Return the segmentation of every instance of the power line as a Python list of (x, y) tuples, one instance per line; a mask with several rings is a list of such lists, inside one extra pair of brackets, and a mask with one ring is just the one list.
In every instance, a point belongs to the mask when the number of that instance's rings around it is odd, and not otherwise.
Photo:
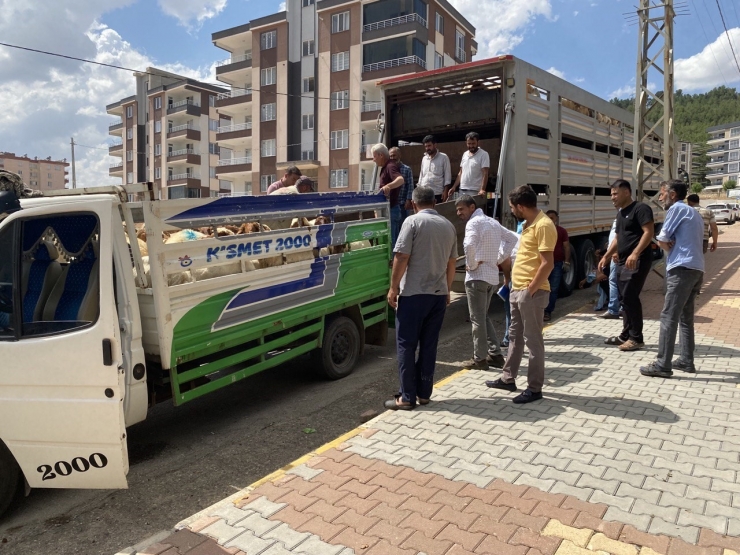
[(729, 84), (723, 72), (716, 56), (712, 47), (712, 42), (710, 39), (697, 10), (695, 5), (694, 0), (691, 0), (696, 16), (701, 28), (707, 42), (707, 46), (709, 49), (715, 61), (718, 70), (725, 84), (725, 85), (729, 87)]
[(740, 62), (739, 62), (736, 54), (731, 40), (729, 34), (722, 10), (720, 5), (719, 0), (716, 0), (716, 2), (720, 15), (723, 27), (724, 27), (725, 33), (727, 37), (730, 48), (739, 73), (740, 73)]

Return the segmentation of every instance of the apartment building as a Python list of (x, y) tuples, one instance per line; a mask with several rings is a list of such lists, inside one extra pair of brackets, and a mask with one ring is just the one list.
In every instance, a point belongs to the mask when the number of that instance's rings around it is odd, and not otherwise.
[(37, 190), (46, 191), (65, 189), (69, 183), (68, 170), (70, 164), (65, 160), (52, 160), (50, 156), (44, 159), (31, 158), (26, 155), (18, 156), (9, 152), (0, 152), (0, 168), (20, 175), (27, 187)]
[(108, 114), (119, 117), (109, 127), (109, 134), (117, 139), (109, 146), (109, 155), (121, 159), (109, 167), (109, 175), (121, 178), (123, 183), (150, 181), (154, 183), (155, 190), (161, 199), (193, 198), (216, 196), (220, 193), (230, 193), (230, 183), (219, 183), (216, 173), (219, 152), (216, 140), (218, 118), (215, 107), (217, 97), (226, 89), (153, 68), (147, 68), (146, 72), (136, 73), (136, 94), (106, 106)]
[(380, 140), (377, 123), (383, 110), (380, 92), (375, 83), (380, 79), (468, 62), (476, 54), (475, 29), (447, 0), (287, 0), (286, 10), (212, 35), (214, 45), (230, 53), (230, 58), (218, 63), (217, 78), (232, 88), (219, 95), (216, 104), (220, 120), (216, 139), (221, 153), (216, 172), (219, 179), (230, 182), (235, 193), (260, 195), (293, 164), (317, 182), (319, 192), (337, 189), (358, 190), (370, 187), (374, 164), (367, 148)]
[(689, 184), (693, 183), (695, 179), (695, 165), (698, 163), (694, 160), (699, 154), (694, 144), (684, 141), (678, 141), (678, 145), (676, 153), (677, 163), (676, 167), (680, 178), (687, 174)]
[(710, 182), (710, 186), (706, 189), (719, 189), (727, 180), (734, 180), (737, 184), (740, 171), (740, 122), (735, 122), (708, 128), (707, 131), (709, 135), (707, 155), (711, 158), (707, 164), (708, 172), (706, 177)]

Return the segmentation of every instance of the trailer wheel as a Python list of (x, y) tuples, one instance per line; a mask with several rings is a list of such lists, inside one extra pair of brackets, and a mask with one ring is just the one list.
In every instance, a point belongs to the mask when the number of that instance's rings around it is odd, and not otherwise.
[(583, 239), (577, 247), (579, 265), (577, 267), (578, 271), (577, 272), (576, 279), (579, 281), (586, 278), (589, 273), (596, 271), (596, 265), (594, 262), (595, 247), (593, 242), (589, 239)]
[(576, 277), (578, 270), (578, 259), (574, 248), (571, 245), (571, 265), (569, 271), (563, 273), (558, 292), (558, 298), (565, 298), (570, 296), (577, 285), (577, 281)]
[(329, 323), (325, 330), (322, 347), (314, 351), (314, 358), (324, 376), (332, 380), (344, 378), (353, 371), (359, 357), (361, 348), (360, 339), (360, 334), (354, 322), (348, 317), (340, 316)]
[(18, 493), (21, 480), (21, 474), (20, 469), (11, 453), (2, 441), (0, 441), (0, 517), (15, 498)]

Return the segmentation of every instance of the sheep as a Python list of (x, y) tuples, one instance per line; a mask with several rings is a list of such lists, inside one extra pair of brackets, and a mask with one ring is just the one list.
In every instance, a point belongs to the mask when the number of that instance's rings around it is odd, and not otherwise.
[(170, 234), (168, 238), (165, 240), (165, 244), (181, 243), (191, 241), (203, 239), (207, 237), (206, 235), (200, 232), (189, 229), (186, 229)]

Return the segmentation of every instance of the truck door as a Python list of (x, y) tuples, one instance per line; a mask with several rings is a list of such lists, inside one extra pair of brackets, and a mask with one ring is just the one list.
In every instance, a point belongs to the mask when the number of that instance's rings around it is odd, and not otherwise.
[(30, 207), (13, 214), (0, 223), (0, 438), (10, 450), (32, 487), (69, 488), (125, 488), (128, 465), (123, 410), (124, 377), (120, 371), (121, 357), (113, 283), (113, 257), (111, 243), (111, 199), (91, 199), (43, 206), (39, 203), (29, 203)]

